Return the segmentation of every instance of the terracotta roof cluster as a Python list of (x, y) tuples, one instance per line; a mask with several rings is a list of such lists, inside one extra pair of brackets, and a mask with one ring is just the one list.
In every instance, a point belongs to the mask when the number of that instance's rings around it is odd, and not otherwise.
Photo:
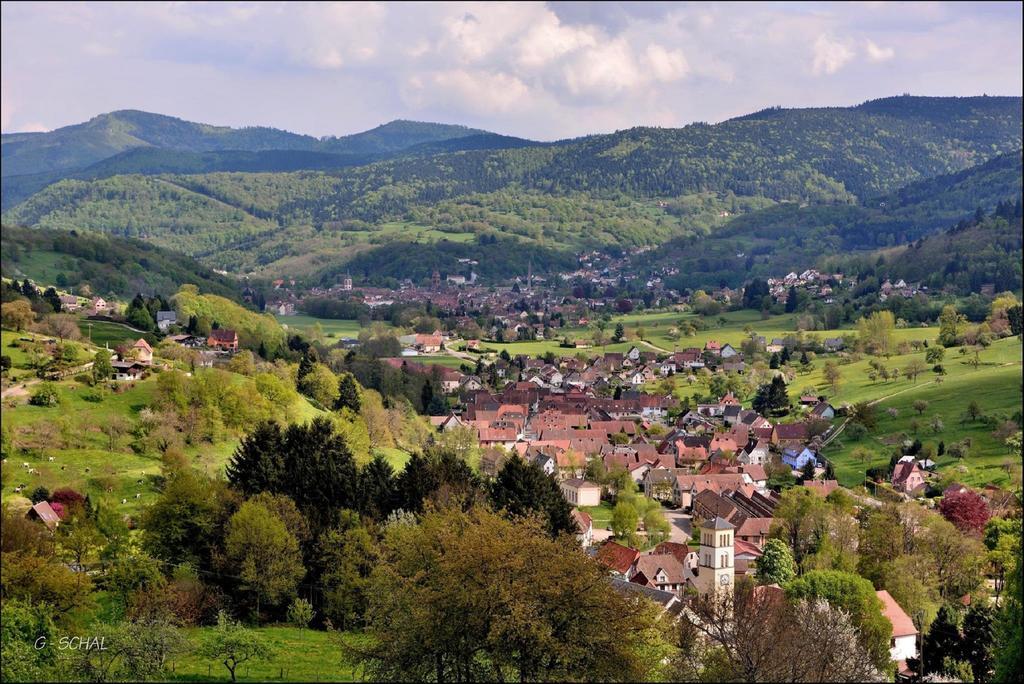
[(639, 551), (619, 544), (613, 541), (606, 541), (598, 550), (596, 556), (596, 560), (610, 570), (626, 575), (634, 563), (640, 555)]

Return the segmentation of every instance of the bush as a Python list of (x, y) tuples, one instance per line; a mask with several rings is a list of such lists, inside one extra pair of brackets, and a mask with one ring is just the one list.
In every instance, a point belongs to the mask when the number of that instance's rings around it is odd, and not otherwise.
[(305, 599), (299, 598), (295, 598), (288, 607), (287, 614), (288, 622), (301, 629), (307, 627), (313, 619), (314, 615), (314, 611), (311, 603)]
[(29, 496), (29, 498), (33, 504), (36, 504), (49, 499), (50, 493), (48, 489), (42, 485), (33, 490)]
[(100, 384), (85, 391), (81, 394), (81, 398), (86, 401), (93, 403), (101, 403), (109, 396), (110, 392), (108, 388), (101, 384)]
[(30, 398), (29, 403), (36, 406), (51, 407), (59, 405), (60, 401), (60, 395), (57, 386), (52, 383), (45, 382), (40, 384), (32, 394)]

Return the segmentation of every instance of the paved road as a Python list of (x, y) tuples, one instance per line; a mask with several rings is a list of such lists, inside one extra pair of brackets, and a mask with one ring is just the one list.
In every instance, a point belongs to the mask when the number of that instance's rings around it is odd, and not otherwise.
[(678, 510), (665, 509), (664, 513), (666, 518), (670, 522), (672, 529), (670, 541), (684, 544), (688, 542), (692, 535), (691, 516)]

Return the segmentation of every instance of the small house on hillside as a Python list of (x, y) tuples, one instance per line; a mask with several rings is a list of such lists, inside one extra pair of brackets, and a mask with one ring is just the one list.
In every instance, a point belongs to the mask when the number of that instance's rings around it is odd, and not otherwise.
[(907, 456), (900, 460), (895, 466), (892, 477), (892, 484), (895, 489), (910, 496), (917, 496), (921, 494), (926, 487), (924, 471), (919, 467), (913, 456)]
[(237, 332), (230, 329), (218, 329), (212, 330), (207, 340), (207, 345), (212, 348), (225, 350), (234, 352), (238, 350), (239, 342)]
[(132, 349), (136, 360), (140, 363), (146, 365), (151, 365), (153, 358), (153, 351), (151, 347), (145, 339), (140, 338), (133, 344)]
[(814, 452), (804, 446), (802, 449), (792, 448), (785, 449), (782, 454), (782, 461), (793, 470), (802, 470), (808, 462), (812, 463), (817, 467), (817, 458)]
[(113, 373), (112, 379), (115, 381), (130, 381), (140, 379), (145, 371), (146, 366), (137, 361), (112, 361)]
[(32, 506), (26, 513), (27, 518), (33, 520), (40, 520), (51, 530), (56, 529), (60, 522), (60, 517), (47, 501), (40, 501)]
[(161, 332), (165, 332), (172, 326), (177, 324), (177, 319), (176, 312), (172, 310), (168, 311), (163, 310), (157, 311), (156, 320), (158, 328)]
[(880, 590), (875, 593), (883, 606), (882, 613), (892, 626), (892, 636), (890, 642), (890, 656), (892, 660), (900, 663), (901, 674), (906, 667), (906, 659), (917, 657), (917, 631), (912, 620), (904, 610), (886, 590)]

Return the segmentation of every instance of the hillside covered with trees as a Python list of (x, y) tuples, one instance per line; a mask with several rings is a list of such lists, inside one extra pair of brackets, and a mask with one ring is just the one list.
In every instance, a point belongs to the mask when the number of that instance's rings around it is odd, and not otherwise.
[(236, 281), (213, 272), (209, 267), (181, 254), (164, 249), (143, 240), (122, 238), (97, 232), (70, 232), (46, 229), (29, 229), (4, 225), (0, 239), (2, 250), (2, 275), (11, 278), (28, 278), (36, 282), (50, 283), (79, 292), (87, 291), (108, 297), (129, 298), (139, 292), (156, 293), (173, 293), (183, 282), (198, 285), (203, 291), (238, 300), (240, 290)]
[[(593, 248), (662, 245), (664, 261), (681, 261), (681, 287), (740, 283), (746, 276), (813, 264), (820, 256), (842, 250), (872, 250), (906, 243), (1020, 194), (1021, 98), (920, 98), (903, 96), (847, 108), (771, 109), (713, 125), (698, 123), (678, 129), (640, 128), (545, 145), (459, 128), (397, 122), (354, 137), (320, 140), (276, 132), (258, 136), (260, 129), (199, 131), (173, 119), (146, 133), (149, 147), (130, 149), (43, 189), (3, 214), (7, 223), (67, 230), (95, 230), (144, 239), (187, 254), (217, 268), (260, 275), (313, 277), (350, 267), (358, 270), (385, 264), (387, 256), (423, 248), (435, 262), (444, 251), (480, 261), (498, 237), (543, 251), (538, 269), (565, 261), (558, 253)], [(376, 277), (409, 277), (406, 270), (386, 266)], [(133, 131), (146, 130), (147, 115), (132, 112)], [(20, 155), (22, 141), (5, 137), (4, 150)], [(241, 140), (251, 151), (227, 150)], [(176, 134), (182, 137), (180, 148), (170, 148)]]

